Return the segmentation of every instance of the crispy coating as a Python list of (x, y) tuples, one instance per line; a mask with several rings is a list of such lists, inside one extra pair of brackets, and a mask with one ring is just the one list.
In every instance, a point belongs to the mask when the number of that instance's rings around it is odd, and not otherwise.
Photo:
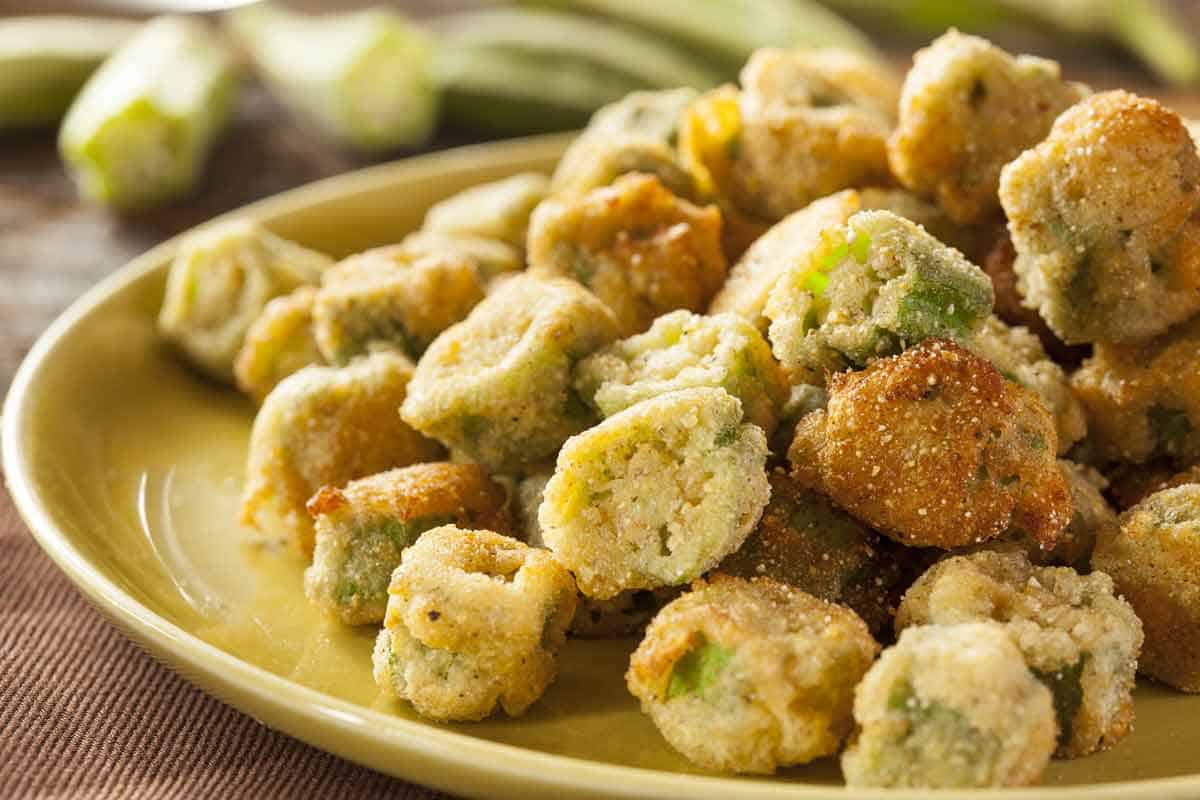
[(274, 387), (282, 380), (303, 367), (325, 363), (316, 342), (312, 324), (312, 310), (316, 295), (315, 287), (303, 286), (288, 294), (269, 301), (247, 331), (234, 364), (234, 372), (238, 388), (260, 404)]
[(315, 522), (315, 547), (312, 565), (305, 571), (304, 588), (308, 599), (329, 616), (349, 625), (377, 624), (383, 621), (390, 577), (401, 560), (401, 555), (425, 530), (449, 524), (469, 529), (481, 528), (508, 535), (513, 527), (506, 509), (507, 494), (476, 465), (438, 462), (412, 465), (349, 482), (343, 487), (323, 486), (306, 505)]
[(1146, 342), (1120, 345), (1100, 343), (1095, 346), (1093, 356), (1072, 376), (1072, 387), (1088, 411), (1091, 422), (1092, 443), (1101, 458), (1138, 463), (1160, 458), (1182, 466), (1200, 462), (1200, 317), (1174, 328), (1161, 336)]
[(637, 403), (567, 442), (559, 453), (555, 474), (547, 485), (538, 516), (544, 541), (578, 579), (581, 592), (605, 600), (624, 590), (682, 585), (700, 576), (741, 545), (758, 520), (770, 492), (764, 466), (767, 454), (765, 436), (759, 427), (742, 421), (741, 403), (720, 388), (688, 388)]
[(977, 223), (995, 215), (999, 207), (997, 192), (1002, 167), (1047, 136), (1058, 114), (1088, 95), (1087, 87), (1062, 80), (1057, 62), (1025, 55), (1014, 57), (986, 40), (951, 30), (915, 54), (913, 66), (905, 79), (899, 105), (899, 122), (886, 147), (892, 171), (902, 184), (924, 196), (933, 197), (952, 219), (964, 224)]
[(782, 468), (769, 472), (771, 497), (757, 526), (739, 550), (727, 557), (717, 568), (717, 572), (746, 578), (765, 577), (790, 585), (824, 600), (848, 606), (860, 616), (875, 635), (890, 628), (896, 605), (904, 588), (905, 567), (903, 550), (836, 506), (827, 498), (802, 486)]
[(1132, 693), (1143, 636), (1141, 623), (1128, 602), (1114, 595), (1113, 579), (1100, 571), (1084, 576), (1067, 567), (1040, 567), (1032, 565), (1022, 553), (983, 552), (944, 559), (930, 569), (907, 591), (895, 617), (897, 632), (914, 625), (943, 625), (987, 621), (1001, 622), (1021, 651), (1031, 672), (1052, 691), (1059, 731), (1057, 756), (1075, 757), (1110, 748), (1132, 729), (1134, 716)]
[(626, 683), (668, 742), (690, 760), (707, 769), (752, 773), (772, 773), (777, 767), (803, 763), (835, 753), (852, 728), (851, 707), (854, 686), (866, 671), (880, 649), (855, 613), (768, 578), (742, 579), (718, 575), (707, 582), (698, 580), (690, 591), (666, 606), (652, 621), (631, 660)]
[(423, 230), (448, 236), (499, 240), (515, 248), (523, 249), (525, 241), (529, 218), (535, 206), (549, 193), (549, 179), (541, 173), (524, 172), (499, 180), (474, 186), (456, 194), (432, 206), (427, 212), (422, 225)]
[(753, 325), (732, 314), (701, 316), (682, 309), (659, 317), (647, 332), (616, 342), (581, 361), (575, 370), (575, 386), (581, 397), (597, 409), (601, 417), (608, 417), (638, 402), (678, 389), (703, 386), (722, 388), (741, 401), (747, 420), (760, 426), (769, 435), (776, 427), (779, 412), (788, 392), (784, 377), (765, 340)]
[(381, 350), (344, 367), (307, 366), (285, 379), (264, 399), (251, 431), (241, 514), (243, 524), (251, 525), (265, 533), (282, 529), (304, 554), (312, 553), (314, 541), (312, 522), (305, 508), (307, 500), (324, 485), (335, 486), (394, 467), (439, 459), (443, 449), (404, 423), (397, 413), (414, 370), (409, 360), (400, 354)]
[(1200, 154), (1178, 116), (1155, 101), (1116, 90), (1091, 97), (1060, 115), (1047, 139), (1004, 168), (999, 191), (1017, 253), (1014, 266), (1022, 292), (1060, 338), (1070, 344), (1088, 342), (1122, 342), (1153, 337), (1200, 309)]
[(426, 351), (418, 365), (400, 414), (414, 427), (496, 472), (512, 472), (553, 455), (566, 438), (588, 427), (594, 420), (593, 412), (576, 394), (570, 384), (573, 365), (581, 358), (617, 338), (617, 325), (611, 313), (596, 297), (572, 280), (521, 275), (503, 282), (461, 322), (447, 329)]
[(1003, 628), (993, 622), (911, 627), (903, 631), (896, 645), (884, 651), (855, 690), (854, 717), (859, 730), (840, 760), (848, 787), (968, 788), (1030, 785), (1039, 781), (1055, 748), (1056, 723), (1051, 693), (1026, 667), (1024, 659)]
[(741, 203), (761, 219), (778, 220), (815, 200), (845, 188), (885, 183), (889, 180), (885, 143), (894, 123), (899, 94), (899, 83), (890, 68), (865, 55), (835, 48), (785, 50), (769, 49), (756, 50), (742, 71), (739, 103), (741, 129), (732, 176), (740, 186)]
[(428, 531), (403, 553), (401, 564), (392, 576), (385, 620), (374, 653), (374, 679), (385, 693), (409, 701), (421, 715), (436, 720), (479, 720), (500, 709), (513, 718), (524, 713), (543, 693), (557, 675), (557, 656), (576, 605), (575, 585), (569, 573), (549, 553), (487, 530), (464, 530), (448, 524)]
[(613, 183), (619, 176), (632, 172), (654, 175), (675, 193), (687, 197), (695, 196), (696, 190), (692, 176), (682, 165), (675, 149), (681, 115), (697, 96), (693, 89), (681, 88), (671, 90), (633, 93), (596, 111), (584, 131), (565, 152), (552, 177), (550, 191), (553, 195), (578, 195)]
[(172, 264), (158, 324), (159, 332), (181, 350), (188, 360), (214, 379), (233, 384), (234, 362), (250, 327), (271, 298), (287, 294), (299, 286), (318, 283), (322, 272), (333, 263), (331, 258), (273, 234), (253, 221), (238, 219), (207, 228), (186, 238)]
[(1055, 461), (1057, 442), (1052, 417), (1032, 392), (1003, 378), (990, 363), (946, 340), (930, 340), (893, 358), (878, 361), (859, 373), (839, 373), (831, 378), (828, 408), (806, 415), (799, 423), (789, 457), (800, 483), (830, 496), (839, 506), (891, 538), (911, 546), (953, 547), (976, 544), (995, 538), (1011, 526), (1021, 528), (1046, 547), (1052, 547), (1071, 518), (1070, 491)]
[(990, 282), (984, 273), (955, 250), (944, 245), (919, 226), (888, 211), (865, 211), (853, 215), (845, 225), (823, 231), (815, 249), (793, 255), (792, 262), (771, 291), (764, 313), (771, 322), (768, 332), (774, 353), (793, 382), (822, 384), (827, 374), (849, 367), (860, 367), (932, 337), (966, 339), (975, 335), (990, 314), (993, 298)]
[(1092, 562), (1093, 567), (1111, 575), (1117, 589), (1137, 612), (1145, 629), (1145, 643), (1139, 663), (1140, 671), (1185, 692), (1200, 693), (1200, 483), (1189, 483), (1155, 493), (1122, 514), (1119, 535), (1099, 539)]
[(460, 257), (472, 261), (481, 278), (490, 284), (495, 279), (506, 274), (523, 270), (525, 266), (522, 249), (499, 239), (446, 233), (438, 231), (421, 230), (404, 237), (396, 247), (395, 258), (402, 262), (414, 262), (428, 256), (436, 256), (441, 258)]
[(1058, 452), (1064, 454), (1087, 434), (1087, 419), (1082, 405), (1072, 391), (1064, 370), (1048, 357), (1039, 339), (1024, 327), (1010, 327), (995, 316), (991, 316), (976, 334), (962, 342), (966, 348), (991, 362), (1001, 374), (1036, 393), (1054, 417), (1058, 438)]
[(392, 346), (416, 359), (442, 331), (463, 319), (485, 295), (485, 284), (473, 260), (451, 250), (413, 257), (404, 245), (393, 245), (368, 250), (345, 259), (325, 272), (313, 309), (315, 335), (324, 359), (342, 365), (377, 344)]
[(1200, 483), (1200, 463), (1179, 471), (1164, 462), (1153, 462), (1146, 464), (1122, 464), (1108, 473), (1106, 487), (1118, 509), (1127, 510), (1153, 494), (1163, 490), (1191, 483)]
[(552, 199), (541, 204), (534, 212), (529, 235), (529, 268), (532, 275), (571, 277), (590, 289), (612, 309), (626, 337), (646, 330), (657, 316), (679, 308), (702, 312), (726, 277), (726, 263), (720, 244), (721, 214), (714, 206), (700, 207), (676, 196), (653, 175), (631, 174), (620, 177), (612, 184), (576, 197)]

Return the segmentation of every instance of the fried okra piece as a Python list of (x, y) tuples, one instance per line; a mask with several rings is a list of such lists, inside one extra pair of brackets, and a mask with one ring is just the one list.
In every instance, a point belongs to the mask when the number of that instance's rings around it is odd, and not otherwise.
[(313, 309), (315, 335), (324, 359), (341, 365), (368, 351), (371, 346), (382, 344), (398, 349), (416, 359), (442, 331), (463, 319), (485, 296), (485, 283), (471, 259), (450, 251), (411, 258), (401, 244), (372, 249), (345, 259), (325, 272)]
[(553, 469), (545, 471), (537, 471), (521, 479), (517, 485), (515, 510), (524, 541), (532, 546), (546, 548), (538, 518), (538, 513), (543, 499), (545, 487), (553, 475)]
[(696, 196), (696, 189), (692, 177), (681, 164), (675, 148), (680, 117), (696, 96), (694, 89), (682, 88), (662, 91), (635, 92), (596, 111), (583, 132), (565, 152), (551, 179), (550, 191), (551, 195), (579, 195), (610, 184), (626, 173), (635, 172), (654, 175), (675, 194), (686, 197)]
[(1009, 326), (995, 316), (990, 316), (977, 333), (963, 342), (966, 348), (991, 362), (1003, 376), (1033, 391), (1042, 401), (1054, 417), (1057, 433), (1059, 454), (1065, 453), (1087, 434), (1087, 418), (1082, 405), (1073, 393), (1063, 368), (1048, 357), (1039, 339), (1026, 328)]
[(384, 625), (377, 640), (373, 657), (375, 681), (386, 694), (408, 701), (423, 716), (439, 721), (480, 720), (501, 709), (511, 717), (521, 716), (544, 692), (557, 675), (557, 657), (576, 606), (576, 589), (570, 574), (549, 553), (488, 530), (463, 530), (449, 524), (426, 532), (402, 554), (401, 563), (392, 576)]
[(305, 572), (304, 587), (308, 599), (326, 614), (350, 626), (383, 622), (390, 576), (401, 561), (401, 554), (426, 530), (451, 524), (467, 529), (485, 529), (508, 535), (512, 526), (506, 510), (507, 494), (475, 464), (420, 463), (351, 481), (343, 487), (324, 486), (309, 500), (307, 508), (315, 522), (315, 546), (313, 562)]
[(638, 402), (678, 389), (705, 386), (722, 388), (741, 401), (747, 420), (760, 426), (769, 435), (776, 427), (779, 410), (787, 396), (787, 385), (766, 341), (753, 325), (732, 314), (702, 316), (683, 310), (660, 316), (647, 332), (614, 343), (581, 361), (575, 371), (575, 386), (581, 397), (597, 409), (601, 417), (608, 417)]
[(325, 363), (315, 339), (312, 322), (312, 310), (316, 295), (315, 287), (303, 286), (286, 295), (270, 300), (248, 329), (234, 364), (234, 372), (238, 388), (260, 404), (274, 387), (283, 379), (306, 366)]
[(828, 406), (801, 419), (788, 457), (800, 484), (826, 494), (849, 513), (904, 545), (948, 548), (977, 544), (995, 538), (1011, 527), (1019, 527), (1048, 549), (1053, 546), (1071, 518), (1070, 490), (1056, 462), (1057, 439), (1051, 415), (1032, 392), (1002, 377), (991, 364), (948, 340), (931, 340), (891, 358), (878, 361), (859, 373), (838, 373), (830, 379)]
[(955, 249), (947, 247), (917, 225), (885, 210), (855, 213), (845, 225), (823, 231), (816, 248), (795, 255), (793, 261), (772, 290), (764, 312), (771, 322), (768, 332), (774, 353), (794, 382), (823, 384), (825, 374), (849, 367), (860, 367), (930, 338), (969, 339), (979, 331), (992, 310), (993, 292), (987, 276)]
[(301, 286), (319, 283), (323, 271), (334, 262), (329, 257), (277, 236), (253, 221), (239, 219), (226, 222), (190, 235), (181, 246), (171, 266), (158, 323), (159, 333), (179, 347), (188, 360), (213, 378), (228, 383), (234, 383), (234, 363), (249, 328), (271, 299), (288, 293)]
[(525, 265), (521, 248), (497, 239), (459, 234), (449, 234), (437, 231), (421, 230), (406, 236), (396, 247), (396, 258), (402, 261), (413, 262), (428, 256), (464, 258), (474, 264), (481, 278), (487, 282), (506, 274), (523, 270)]
[(741, 126), (733, 172), (756, 217), (775, 221), (815, 200), (846, 188), (889, 182), (885, 143), (894, 123), (900, 85), (890, 68), (863, 54), (832, 48), (805, 50), (760, 49), (753, 54), (739, 76), (742, 87), (738, 104)]
[(995, 215), (998, 208), (997, 191), (1002, 167), (1045, 138), (1059, 114), (1088, 95), (1087, 87), (1062, 80), (1057, 62), (1025, 55), (1014, 57), (984, 39), (951, 30), (917, 53), (904, 83), (899, 104), (899, 123), (888, 141), (888, 157), (893, 173), (907, 188), (934, 199), (956, 222), (974, 224)]
[(758, 525), (739, 550), (727, 557), (717, 568), (718, 572), (746, 578), (765, 577), (791, 585), (816, 597), (847, 606), (856, 612), (874, 633), (890, 628), (895, 606), (903, 590), (904, 571), (902, 549), (837, 507), (826, 497), (803, 487), (782, 468), (769, 472), (771, 496)]
[(1072, 377), (1072, 387), (1090, 414), (1092, 441), (1101, 458), (1139, 463), (1161, 458), (1181, 466), (1200, 462), (1200, 317), (1172, 329), (1160, 337), (1141, 343), (1117, 344), (1097, 343), (1091, 357)]
[(1058, 459), (1059, 468), (1069, 484), (1072, 501), (1072, 513), (1070, 521), (1052, 548), (1044, 548), (1026, 532), (1012, 527), (1003, 537), (1018, 545), (1033, 564), (1067, 566), (1087, 573), (1096, 541), (1113, 536), (1119, 527), (1117, 516), (1102, 494), (1109, 482), (1093, 468), (1064, 459)]
[(1139, 663), (1139, 671), (1180, 690), (1191, 693), (1200, 693), (1200, 483), (1189, 483), (1155, 493), (1121, 515), (1120, 533), (1098, 540), (1092, 566), (1111, 575), (1117, 589), (1136, 611), (1144, 627), (1145, 642)]
[(503, 282), (461, 322), (448, 328), (430, 345), (418, 365), (400, 414), (415, 428), (497, 472), (510, 472), (550, 457), (568, 437), (592, 425), (595, 415), (570, 386), (573, 367), (580, 359), (617, 338), (617, 325), (610, 311), (597, 298), (572, 280), (521, 275)]
[(657, 316), (679, 308), (702, 312), (726, 277), (726, 263), (720, 243), (721, 214), (714, 206), (699, 207), (675, 195), (655, 177), (642, 174), (624, 175), (612, 184), (575, 197), (546, 200), (535, 211), (530, 226), (528, 254), (531, 274), (572, 278), (588, 288), (612, 309), (625, 337), (645, 331)]
[(251, 433), (242, 501), (242, 522), (265, 533), (283, 530), (305, 555), (312, 553), (314, 532), (305, 504), (323, 485), (340, 486), (352, 480), (408, 464), (439, 460), (442, 448), (407, 425), (397, 413), (414, 370), (406, 356), (381, 350), (344, 367), (308, 366), (284, 379), (267, 396), (257, 414)]
[(529, 219), (534, 207), (545, 198), (549, 190), (549, 179), (541, 173), (523, 172), (500, 180), (474, 186), (456, 194), (432, 206), (427, 212), (422, 226), (423, 230), (453, 237), (481, 238), (498, 240), (519, 249), (524, 247)]
[(851, 707), (854, 688), (880, 649), (863, 623), (852, 611), (768, 578), (743, 579), (717, 575), (707, 582), (698, 580), (691, 590), (666, 606), (652, 621), (632, 658), (626, 677), (628, 687), (669, 743), (690, 760), (707, 769), (751, 773), (773, 773), (777, 767), (799, 764), (836, 753), (852, 728)]
[(1112, 578), (1100, 571), (1084, 576), (1067, 567), (1037, 567), (1021, 553), (980, 552), (946, 559), (931, 567), (906, 593), (896, 614), (896, 630), (923, 625), (945, 625), (989, 621), (1001, 623), (1021, 651), (1031, 672), (1052, 691), (1059, 732), (1057, 754), (1063, 757), (1075, 757), (1110, 748), (1132, 729), (1134, 714), (1132, 693), (1143, 636), (1141, 623), (1128, 602), (1115, 595)]
[(896, 645), (884, 651), (855, 690), (854, 717), (859, 730), (840, 760), (848, 787), (966, 788), (1032, 785), (1039, 780), (1055, 750), (1056, 722), (1051, 692), (1027, 669), (1023, 656), (1003, 627), (992, 622), (910, 627), (902, 632)]
[(1154, 101), (1118, 91), (1095, 95), (1060, 115), (1047, 139), (1008, 165), (1001, 175), (1000, 194), (1017, 254), (1014, 268), (1027, 301), (1037, 308), (1052, 330), (1066, 343), (1123, 342), (1154, 337), (1200, 309), (1200, 154), (1178, 116)]
[(591, 597), (605, 600), (625, 590), (681, 585), (694, 580), (740, 546), (758, 521), (770, 491), (765, 471), (766, 439), (760, 427), (743, 422), (741, 402), (720, 388), (683, 389), (638, 403), (566, 442), (559, 454), (554, 475), (547, 485), (538, 516), (543, 538), (561, 562), (575, 574), (582, 592)]
[(1200, 483), (1200, 464), (1193, 465), (1181, 471), (1177, 471), (1166, 463), (1156, 462), (1148, 464), (1122, 464), (1107, 474), (1109, 493), (1120, 510), (1128, 510), (1151, 495), (1163, 490), (1191, 483)]

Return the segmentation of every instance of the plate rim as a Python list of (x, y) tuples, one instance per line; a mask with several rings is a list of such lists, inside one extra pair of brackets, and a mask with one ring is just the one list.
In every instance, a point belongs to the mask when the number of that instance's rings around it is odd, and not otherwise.
[[(82, 322), (127, 288), (163, 268), (183, 237), (198, 229), (235, 216), (269, 220), (356, 192), (489, 163), (495, 164), (551, 155), (564, 147), (571, 134), (553, 134), (457, 147), (377, 165), (322, 179), (234, 209), (170, 238), (110, 273), (67, 307), (36, 340), (18, 368), (4, 402), (0, 430), (3, 474), (16, 509), (36, 542), (81, 594), (125, 635), (201, 691), (291, 737), (393, 777), (449, 791), (476, 794), (482, 785), (515, 798), (534, 786), (544, 791), (570, 791), (582, 796), (723, 798), (727, 797), (862, 798), (927, 798), (926, 790), (883, 790), (674, 773), (541, 752), (397, 717), (320, 692), (238, 658), (163, 617), (119, 587), (73, 545), (67, 533), (56, 523), (32, 476), (26, 439), (31, 430), (38, 380), (48, 362)], [(1179, 798), (1200, 796), (1200, 774), (1100, 784), (938, 792), (945, 798), (1009, 797)], [(423, 759), (427, 768), (414, 778), (412, 769), (393, 770), (351, 751), (350, 745), (365, 735), (411, 758)], [(346, 748), (320, 742), (299, 723), (317, 718), (343, 735)], [(257, 699), (253, 714), (238, 698)]]

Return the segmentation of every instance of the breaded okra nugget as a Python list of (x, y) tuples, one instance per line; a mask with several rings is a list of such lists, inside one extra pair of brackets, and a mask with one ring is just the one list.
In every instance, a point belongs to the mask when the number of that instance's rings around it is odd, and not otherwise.
[(952, 218), (963, 224), (975, 223), (994, 215), (999, 207), (997, 192), (1001, 169), (1027, 149), (1039, 143), (1049, 133), (1057, 115), (1086, 96), (1087, 87), (1062, 80), (1057, 62), (1025, 55), (1014, 57), (986, 40), (951, 30), (915, 54), (913, 66), (904, 82), (899, 107), (899, 122), (888, 143), (889, 162), (895, 175), (907, 188), (935, 199)]
[(529, 219), (534, 208), (549, 192), (549, 179), (541, 173), (523, 172), (500, 180), (473, 186), (434, 205), (427, 212), (422, 225), (422, 230), (454, 237), (495, 239), (519, 249), (524, 247)]
[(257, 223), (238, 218), (190, 235), (180, 247), (171, 267), (158, 324), (161, 334), (180, 348), (188, 359), (211, 377), (231, 384), (234, 380), (234, 363), (249, 328), (269, 301), (300, 286), (319, 283), (322, 272), (334, 262), (329, 257), (272, 234)]
[(614, 183), (579, 196), (546, 200), (536, 209), (531, 220), (528, 246), (529, 270), (533, 275), (573, 278), (593, 292), (613, 310), (625, 337), (645, 331), (657, 316), (679, 308), (702, 312), (726, 277), (726, 263), (720, 244), (721, 214), (714, 206), (699, 207), (673, 194), (656, 178), (642, 173), (620, 176)]
[(844, 509), (891, 538), (911, 546), (955, 547), (981, 543), (999, 536), (1012, 525), (1020, 528), (1046, 547), (1052, 547), (1071, 518), (1070, 491), (1055, 459), (1057, 440), (1051, 415), (1032, 392), (1002, 377), (991, 364), (948, 340), (931, 340), (892, 358), (877, 361), (860, 373), (839, 373), (830, 378), (828, 406), (801, 419), (788, 457), (801, 484), (825, 493)]
[(868, 56), (835, 48), (804, 50), (759, 49), (742, 69), (739, 102), (741, 125), (734, 175), (756, 216), (775, 221), (817, 199), (845, 188), (884, 183), (889, 180), (885, 143), (894, 123), (899, 95), (899, 83), (890, 68)]
[(286, 295), (270, 300), (248, 329), (234, 364), (234, 372), (238, 388), (261, 404), (269, 392), (283, 379), (306, 366), (323, 364), (324, 360), (316, 343), (312, 322), (312, 310), (316, 295), (315, 287), (303, 286)]
[(994, 622), (913, 627), (903, 631), (896, 645), (884, 651), (855, 690), (854, 717), (859, 729), (840, 761), (847, 786), (951, 788), (1019, 786), (1037, 783), (1048, 764), (1055, 747), (1056, 725), (1051, 692), (1035, 678), (1004, 628)]
[(389, 580), (403, 553), (426, 530), (449, 524), (469, 529), (481, 528), (507, 535), (512, 527), (506, 510), (507, 494), (476, 465), (438, 462), (411, 465), (352, 481), (343, 487), (323, 486), (310, 500), (307, 507), (315, 522), (315, 547), (312, 565), (306, 570), (304, 584), (306, 596), (325, 613), (349, 625), (383, 622)]
[(1009, 326), (995, 316), (990, 316), (978, 333), (962, 342), (966, 348), (990, 361), (1003, 376), (1020, 384), (1036, 393), (1054, 417), (1058, 436), (1058, 450), (1061, 455), (1087, 434), (1087, 419), (1082, 405), (1072, 391), (1064, 370), (1048, 357), (1039, 339), (1026, 328)]
[(521, 248), (498, 239), (422, 230), (405, 236), (396, 247), (396, 257), (402, 261), (413, 262), (428, 256), (465, 258), (474, 264), (481, 278), (488, 282), (507, 273), (522, 271), (525, 265)]
[(1123, 342), (1156, 336), (1200, 309), (1200, 154), (1178, 116), (1155, 101), (1116, 90), (1091, 97), (1061, 115), (1046, 140), (1005, 167), (1001, 177), (1000, 198), (1007, 216), (1017, 256), (1014, 266), (1023, 293), (1064, 343)]
[(329, 362), (343, 364), (367, 351), (371, 345), (384, 344), (400, 350), (416, 359), (442, 331), (463, 319), (485, 296), (485, 282), (472, 260), (450, 250), (412, 258), (402, 245), (393, 245), (372, 249), (349, 257), (325, 272), (313, 309), (315, 335), (322, 353)]
[(385, 620), (374, 650), (374, 678), (384, 693), (409, 701), (421, 715), (437, 720), (479, 720), (500, 709), (510, 716), (521, 716), (542, 694), (557, 675), (557, 656), (577, 602), (572, 576), (549, 553), (487, 530), (463, 530), (449, 525), (429, 530), (403, 552), (402, 560), (392, 577)]
[(1145, 629), (1145, 643), (1139, 663), (1140, 671), (1185, 692), (1200, 693), (1200, 483), (1189, 483), (1153, 494), (1123, 514), (1119, 535), (1098, 540), (1092, 566), (1111, 575), (1117, 589), (1132, 606), (1140, 618)]
[(905, 569), (903, 550), (836, 506), (826, 497), (803, 487), (782, 468), (769, 472), (771, 496), (758, 525), (739, 550), (727, 557), (717, 568), (718, 572), (747, 578), (766, 577), (791, 585), (816, 597), (847, 606), (854, 610), (875, 634), (890, 628), (896, 604), (902, 594)]
[(880, 649), (855, 613), (768, 578), (742, 579), (718, 575), (707, 582), (698, 580), (691, 590), (659, 611), (632, 657), (626, 683), (668, 742), (694, 763), (709, 769), (751, 773), (772, 773), (777, 767), (803, 763), (835, 753), (852, 728), (851, 707), (854, 686), (866, 671)]
[(794, 382), (823, 384), (826, 373), (865, 365), (876, 358), (892, 355), (925, 339), (939, 337), (964, 340), (976, 335), (990, 314), (994, 295), (988, 277), (955, 249), (945, 246), (918, 225), (885, 210), (855, 213), (845, 225), (824, 230), (815, 249), (795, 254), (792, 263), (772, 289), (764, 314), (771, 322), (768, 332), (774, 353)]
[(583, 399), (595, 407), (602, 417), (608, 417), (638, 402), (678, 389), (702, 386), (721, 387), (741, 401), (747, 420), (761, 426), (768, 435), (776, 428), (779, 410), (788, 395), (784, 377), (765, 340), (752, 324), (732, 314), (701, 316), (682, 309), (659, 317), (647, 332), (614, 343), (581, 361), (575, 370), (575, 387)]
[(1118, 344), (1097, 343), (1091, 357), (1072, 377), (1072, 388), (1090, 413), (1092, 442), (1101, 458), (1139, 463), (1162, 457), (1181, 466), (1200, 462), (1200, 321), (1200, 317), (1169, 330), (1166, 334), (1142, 343)]
[(617, 338), (617, 324), (607, 307), (578, 283), (564, 279), (519, 275), (501, 284), (463, 320), (445, 331), (428, 348), (419, 363), (400, 413), (410, 425), (497, 472), (511, 471), (552, 456), (564, 440), (592, 424), (595, 415), (571, 387), (571, 371), (578, 360)]
[(1059, 732), (1057, 754), (1063, 757), (1077, 757), (1111, 747), (1132, 729), (1134, 714), (1132, 693), (1143, 636), (1141, 623), (1128, 602), (1114, 595), (1113, 580), (1101, 571), (1084, 576), (1067, 567), (1034, 567), (1022, 553), (980, 552), (942, 560), (925, 573), (906, 593), (896, 615), (897, 632), (914, 625), (944, 625), (988, 621), (1002, 623), (1022, 653), (1029, 668), (1053, 693)]
[(551, 179), (550, 193), (554, 195), (578, 195), (610, 184), (625, 173), (636, 172), (654, 175), (674, 193), (686, 197), (695, 197), (696, 189), (692, 177), (682, 165), (675, 149), (681, 115), (696, 96), (695, 90), (688, 88), (633, 93), (596, 111), (583, 132), (564, 153)]
[(305, 507), (309, 498), (324, 485), (335, 486), (394, 467), (439, 459), (443, 449), (408, 426), (397, 413), (414, 370), (410, 361), (401, 354), (381, 350), (344, 367), (308, 366), (284, 379), (267, 396), (257, 414), (251, 431), (245, 484), (242, 499), (242, 522), (265, 532), (279, 530), (277, 522), (304, 554), (313, 552), (313, 526)]
[(757, 426), (743, 422), (741, 403), (720, 388), (683, 389), (638, 403), (566, 442), (558, 456), (555, 474), (547, 485), (539, 516), (543, 538), (563, 564), (575, 574), (581, 590), (589, 596), (605, 600), (624, 590), (681, 585), (702, 575), (739, 547), (756, 524), (770, 494), (764, 466), (767, 454), (765, 434)]

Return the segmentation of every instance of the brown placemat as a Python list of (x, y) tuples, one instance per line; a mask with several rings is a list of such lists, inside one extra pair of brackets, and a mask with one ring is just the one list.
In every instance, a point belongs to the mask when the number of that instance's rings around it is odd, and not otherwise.
[(39, 548), (17, 513), (7, 491), (0, 491), (0, 797), (145, 798), (399, 798), (403, 800), (429, 800), (446, 796), (393, 779), (311, 747), (272, 730), (200, 691), (123, 637), (82, 596)]

